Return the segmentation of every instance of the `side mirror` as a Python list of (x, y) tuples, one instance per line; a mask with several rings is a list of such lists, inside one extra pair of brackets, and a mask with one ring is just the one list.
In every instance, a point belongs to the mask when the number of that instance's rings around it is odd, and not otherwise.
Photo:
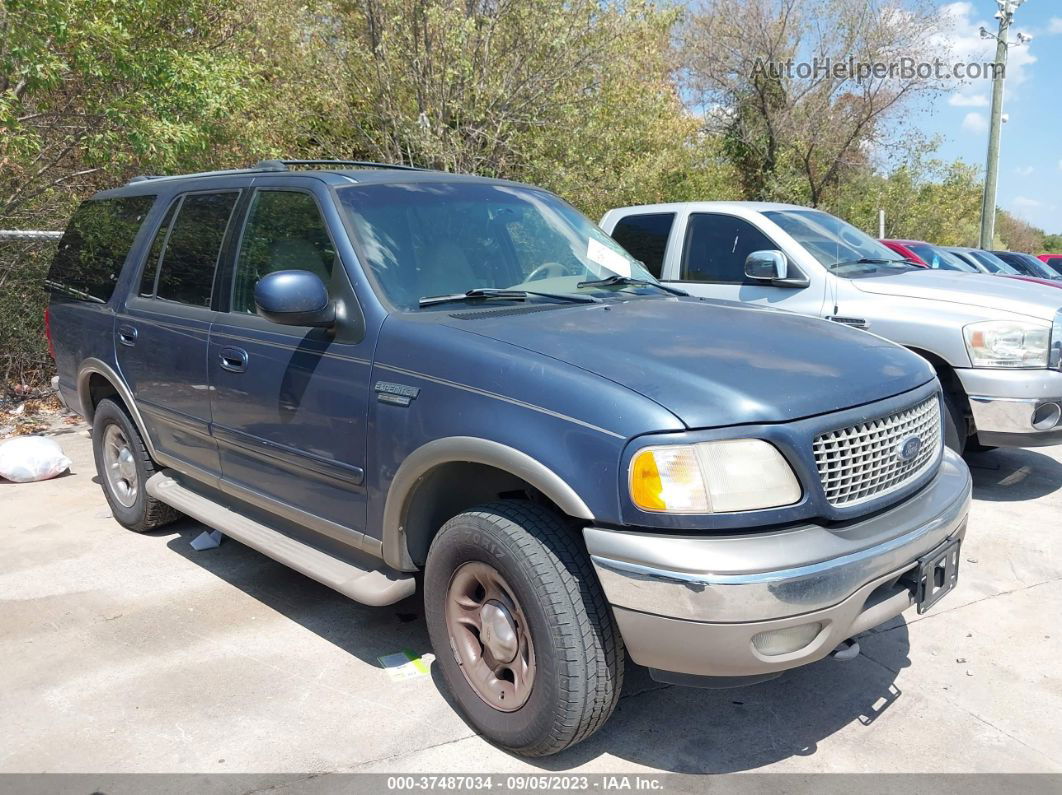
[(330, 300), (327, 289), (319, 277), (309, 271), (297, 270), (286, 270), (271, 273), (259, 280), (254, 289), (254, 298), (258, 314), (271, 321), (279, 324), (299, 326), (330, 327), (334, 325), (336, 317), (335, 307)]
[(752, 252), (748, 255), (745, 262), (745, 273), (748, 278), (759, 281), (768, 281), (785, 280), (788, 276), (788, 263), (784, 254), (777, 250), (764, 250)]

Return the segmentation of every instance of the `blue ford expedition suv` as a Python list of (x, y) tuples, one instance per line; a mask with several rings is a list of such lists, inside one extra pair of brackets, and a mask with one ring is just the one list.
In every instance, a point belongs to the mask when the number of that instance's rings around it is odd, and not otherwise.
[(96, 466), (114, 517), (131, 530), (144, 531), (186, 514), (366, 605), (386, 605), (411, 596), (421, 581), (428, 628), (443, 679), (467, 720), (487, 738), (519, 754), (548, 755), (586, 738), (609, 717), (620, 693), (625, 651), (659, 680), (694, 685), (749, 683), (828, 656), (852, 656), (855, 636), (913, 607), (922, 612), (954, 587), (970, 497), (970, 477), (962, 461), (942, 444), (940, 386), (926, 361), (879, 337), (826, 321), (726, 302), (692, 298), (659, 283), (633, 258), (572, 207), (541, 189), (509, 182), (372, 164), (266, 160), (253, 169), (135, 180), (83, 203), (70, 222), (48, 277), (50, 322), (63, 398), (92, 424)]

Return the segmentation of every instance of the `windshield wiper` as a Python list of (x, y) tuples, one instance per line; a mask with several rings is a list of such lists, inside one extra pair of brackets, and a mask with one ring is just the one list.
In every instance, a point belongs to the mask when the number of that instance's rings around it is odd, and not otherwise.
[(833, 268), (851, 265), (868, 264), (909, 264), (911, 261), (904, 259), (894, 259), (872, 258), (863, 257), (855, 260), (837, 262), (832, 266)]
[(450, 302), (490, 299), (497, 299), (521, 301), (526, 300), (528, 296), (542, 297), (561, 301), (577, 303), (598, 303), (600, 299), (589, 296), (585, 296), (570, 294), (561, 294), (533, 291), (498, 288), (473, 288), (465, 292), (434, 296), (427, 296), (420, 298), (418, 303), (421, 307)]
[(577, 287), (600, 287), (623, 286), (641, 286), (654, 287), (675, 295), (682, 296), (686, 296), (690, 295), (686, 291), (656, 282), (617, 274), (601, 279), (578, 282)]

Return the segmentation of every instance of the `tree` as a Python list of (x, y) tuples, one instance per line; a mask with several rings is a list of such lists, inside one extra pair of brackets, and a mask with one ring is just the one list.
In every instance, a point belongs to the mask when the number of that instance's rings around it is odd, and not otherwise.
[[(256, 66), (237, 45), (243, 26), (234, 0), (1, 0), (0, 5), (0, 228), (62, 229), (74, 203), (95, 190), (139, 171), (162, 173), (222, 161), (255, 144), (235, 129), (240, 111), (250, 103), (256, 83)], [(0, 243), (0, 357), (0, 378), (29, 378), (47, 364), (41, 336), (42, 277), (50, 252)]]
[(904, 122), (903, 112), (913, 98), (939, 88), (935, 78), (913, 68), (930, 48), (930, 41), (937, 28), (937, 9), (925, 0), (707, 0), (690, 15), (682, 33), (680, 78), (684, 90), (703, 112), (706, 129), (723, 134), (749, 199), (789, 199), (816, 206), (851, 172), (867, 166), (871, 153), (902, 141), (897, 126)]
[(1044, 231), (1013, 215), (1004, 210), (998, 210), (997, 214), (996, 235), (998, 242), (1004, 249), (1021, 252), (1040, 253), (1047, 250)]

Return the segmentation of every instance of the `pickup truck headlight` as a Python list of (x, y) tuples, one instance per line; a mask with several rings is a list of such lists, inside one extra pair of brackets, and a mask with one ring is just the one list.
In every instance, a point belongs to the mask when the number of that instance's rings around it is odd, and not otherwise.
[(799, 482), (787, 461), (773, 445), (755, 438), (707, 442), (691, 445), (654, 446), (641, 449), (631, 461), (629, 489), (633, 503), (644, 511), (671, 513), (698, 514), (754, 510), (788, 505), (798, 502), (802, 493)]
[(1050, 342), (1050, 327), (1033, 322), (1013, 321), (987, 321), (968, 325), (963, 330), (968, 351), (974, 367), (1011, 368), (1047, 367)]

